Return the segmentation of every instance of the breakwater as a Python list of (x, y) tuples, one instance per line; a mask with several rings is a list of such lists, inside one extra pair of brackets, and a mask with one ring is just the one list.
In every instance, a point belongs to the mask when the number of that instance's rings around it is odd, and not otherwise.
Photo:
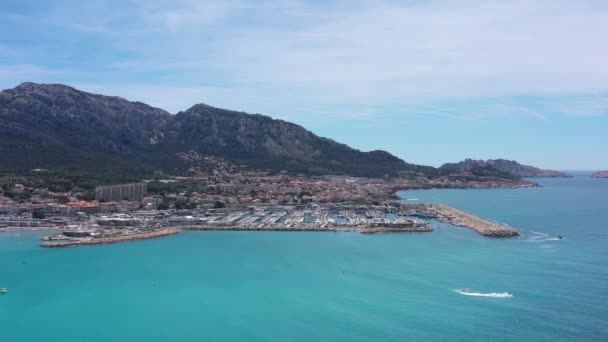
[(411, 232), (431, 232), (434, 230), (430, 226), (424, 225), (425, 226), (403, 227), (383, 227), (365, 228), (359, 231), (361, 232), (359, 233), (366, 234), (392, 233)]
[(516, 230), (504, 224), (493, 222), (445, 205), (439, 204), (432, 204), (427, 205), (427, 209), (436, 215), (437, 220), (456, 226), (469, 228), (484, 236), (500, 238), (509, 237), (515, 237), (520, 235)]
[(388, 227), (379, 226), (377, 227), (357, 227), (349, 226), (341, 227), (337, 226), (329, 227), (307, 226), (295, 227), (264, 227), (246, 228), (239, 226), (189, 226), (177, 227), (178, 229), (183, 230), (212, 231), (279, 231), (302, 232), (308, 231), (327, 232), (358, 232), (364, 234), (369, 234), (391, 232), (431, 232), (434, 230), (426, 224), (421, 226)]
[(350, 226), (342, 227), (337, 226), (329, 227), (302, 226), (300, 227), (278, 227), (274, 226), (262, 227), (249, 227), (221, 225), (192, 225), (190, 226), (177, 226), (151, 232), (130, 234), (108, 237), (98, 237), (74, 238), (59, 240), (45, 240), (40, 246), (47, 248), (57, 248), (81, 246), (91, 245), (108, 244), (131, 241), (158, 238), (166, 236), (173, 235), (185, 230), (198, 231), (278, 231), (301, 232), (309, 231), (312, 232), (358, 232), (364, 234), (409, 232), (430, 232), (434, 230), (431, 227), (424, 225), (397, 227), (354, 227)]
[(180, 230), (175, 228), (168, 228), (156, 231), (143, 233), (131, 234), (109, 237), (100, 237), (84, 239), (76, 239), (56, 241), (44, 241), (40, 246), (47, 248), (54, 248), (69, 247), (89, 245), (109, 244), (128, 241), (132, 241), (157, 238), (163, 237), (176, 234), (180, 232)]

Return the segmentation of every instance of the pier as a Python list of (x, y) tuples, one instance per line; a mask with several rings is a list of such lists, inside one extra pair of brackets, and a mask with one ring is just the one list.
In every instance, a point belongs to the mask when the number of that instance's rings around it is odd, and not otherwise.
[(502, 238), (509, 237), (515, 237), (520, 235), (516, 230), (504, 224), (493, 222), (445, 205), (439, 204), (431, 204), (427, 205), (428, 211), (435, 213), (436, 219), (442, 222), (461, 227), (465, 227), (473, 230), (479, 234), (488, 237)]

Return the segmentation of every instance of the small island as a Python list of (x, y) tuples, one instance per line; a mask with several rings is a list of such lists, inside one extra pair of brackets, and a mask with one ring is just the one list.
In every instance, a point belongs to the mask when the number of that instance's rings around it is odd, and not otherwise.
[(608, 171), (601, 171), (593, 173), (591, 177), (594, 178), (608, 178)]

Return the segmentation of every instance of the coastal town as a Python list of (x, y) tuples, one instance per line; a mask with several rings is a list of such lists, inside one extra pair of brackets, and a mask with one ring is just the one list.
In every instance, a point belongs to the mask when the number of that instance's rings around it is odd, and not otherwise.
[(231, 170), (222, 172), (216, 170), (211, 174), (188, 177), (170, 177), (144, 180), (139, 182), (98, 186), (92, 191), (76, 188), (69, 191), (53, 191), (47, 188), (32, 188), (25, 177), (4, 178), (0, 194), (0, 230), (38, 230), (51, 232), (42, 243), (42, 247), (61, 247), (153, 238), (176, 234), (185, 230), (243, 230), (360, 232), (366, 234), (393, 232), (432, 232), (429, 220), (433, 219), (470, 228), (485, 236), (496, 237), (516, 236), (517, 232), (509, 227), (481, 219), (446, 206), (431, 205), (401, 200), (396, 194), (398, 190), (449, 187), (499, 187), (505, 184), (480, 183), (432, 182), (422, 178), (391, 179), (338, 176), (308, 177), (258, 171), (235, 172)]

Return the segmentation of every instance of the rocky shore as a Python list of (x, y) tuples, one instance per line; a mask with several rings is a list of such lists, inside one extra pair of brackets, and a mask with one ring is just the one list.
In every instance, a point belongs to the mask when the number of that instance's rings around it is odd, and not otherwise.
[(177, 234), (182, 230), (175, 228), (168, 228), (166, 229), (144, 233), (123, 235), (111, 237), (102, 237), (83, 239), (76, 239), (56, 241), (44, 241), (40, 246), (47, 248), (55, 248), (79, 246), (89, 245), (108, 244), (122, 242), (158, 238)]
[(456, 226), (469, 228), (475, 231), (482, 236), (499, 238), (514, 237), (521, 235), (516, 230), (506, 225), (490, 221), (464, 212), (448, 206), (440, 204), (427, 205), (428, 210), (436, 215), (437, 220)]

